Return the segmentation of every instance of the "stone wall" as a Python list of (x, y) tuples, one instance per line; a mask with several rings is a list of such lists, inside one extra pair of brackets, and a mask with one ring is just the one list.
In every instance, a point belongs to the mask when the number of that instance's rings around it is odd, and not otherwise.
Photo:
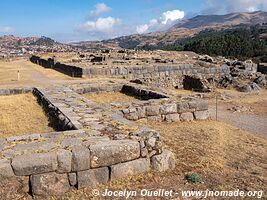
[(34, 90), (33, 89), (32, 87), (21, 87), (17, 88), (0, 88), (0, 96), (3, 95), (12, 95), (17, 94), (30, 93)]
[(54, 59), (50, 58), (46, 60), (34, 55), (30, 58), (30, 61), (41, 66), (45, 68), (51, 68), (55, 70), (70, 76), (73, 77), (82, 77), (83, 73), (82, 72), (82, 68), (74, 66), (64, 64), (57, 62), (55, 63)]
[(58, 63), (53, 64), (53, 59), (45, 60), (37, 56), (33, 56), (30, 58), (31, 62), (38, 64), (45, 67), (52, 68), (68, 75), (76, 77), (90, 77), (88, 78), (95, 77), (121, 77), (133, 79), (135, 78), (142, 79), (152, 78), (167, 77), (189, 75), (200, 75), (204, 78), (208, 78), (216, 76), (223, 76), (230, 73), (230, 69), (228, 65), (214, 66), (216, 65), (202, 66), (195, 64), (178, 64), (175, 66), (137, 66), (117, 67), (113, 66), (107, 67), (108, 66), (103, 67), (97, 66), (96, 67), (92, 66), (87, 68), (82, 68), (75, 66), (68, 65), (57, 62)]
[(73, 187), (79, 188), (91, 187), (128, 176), (142, 173), (152, 170), (164, 171), (175, 167), (175, 156), (169, 151), (164, 149), (159, 134), (155, 131), (145, 127), (140, 127), (129, 121), (124, 118), (121, 112), (114, 112), (83, 97), (69, 88), (64, 86), (56, 86), (49, 88), (35, 88), (33, 92), (38, 98), (41, 103), (52, 112), (56, 111), (57, 117), (61, 120), (62, 115), (70, 121), (63, 124), (79, 130), (74, 130), (40, 134), (35, 134), (9, 137), (0, 139), (0, 178), (1, 182), (18, 180), (18, 186), (24, 193), (28, 193), (36, 197), (46, 198), (47, 196), (64, 194)]
[(208, 104), (207, 100), (196, 99), (184, 100), (164, 99), (162, 100), (157, 100), (149, 101), (144, 103), (134, 104), (127, 108), (122, 110), (125, 118), (131, 120), (135, 120), (146, 119), (156, 121), (165, 121), (170, 122), (187, 121), (200, 120), (204, 120), (209, 118), (208, 108)]

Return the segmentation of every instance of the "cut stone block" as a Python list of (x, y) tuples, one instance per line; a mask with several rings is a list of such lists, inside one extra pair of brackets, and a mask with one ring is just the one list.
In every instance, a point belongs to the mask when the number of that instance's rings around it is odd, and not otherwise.
[(180, 115), (177, 113), (173, 114), (170, 114), (166, 115), (166, 121), (169, 122), (176, 122), (180, 121)]
[(127, 140), (112, 140), (114, 141), (103, 142), (93, 145), (90, 146), (91, 154), (91, 167), (94, 168), (113, 165), (118, 163), (127, 161), (135, 159), (140, 157), (140, 147), (139, 142), (135, 141)]
[(181, 121), (193, 121), (194, 118), (192, 113), (188, 112), (186, 113), (182, 113), (180, 116)]
[(90, 168), (90, 153), (89, 149), (84, 146), (74, 146), (72, 149), (72, 171), (79, 171), (86, 170)]
[(158, 155), (154, 155), (151, 159), (151, 163), (152, 169), (162, 172), (170, 169), (174, 169), (175, 167), (175, 157), (173, 153), (171, 151), (167, 150), (163, 150), (163, 152), (162, 153)]
[(69, 151), (64, 149), (60, 149), (57, 154), (58, 166), (57, 172), (59, 173), (63, 173), (70, 172), (71, 170), (72, 157), (72, 153)]
[(108, 167), (103, 167), (101, 168), (91, 169), (83, 171), (77, 172), (78, 188), (78, 189), (86, 187), (95, 186), (99, 184), (104, 184), (108, 182), (109, 180), (109, 171)]
[(69, 182), (71, 186), (75, 186), (77, 183), (77, 177), (76, 173), (68, 173), (68, 176)]
[(189, 111), (189, 107), (188, 103), (184, 102), (180, 102), (178, 103), (177, 104), (177, 112), (180, 113), (188, 112)]
[(165, 115), (170, 114), (177, 113), (177, 105), (175, 104), (165, 104), (161, 106), (160, 109), (161, 114)]
[(148, 159), (144, 158), (140, 158), (140, 159), (135, 160), (111, 166), (111, 180), (120, 179), (124, 177), (130, 176), (146, 172), (150, 170), (150, 162)]
[(15, 174), (19, 176), (24, 176), (28, 175), (37, 174), (55, 171), (57, 168), (57, 157), (56, 153), (52, 152), (48, 152), (50, 153), (36, 153), (20, 155), (13, 158), (12, 163), (11, 163)]
[(160, 112), (159, 107), (160, 106), (148, 106), (144, 109), (146, 109), (146, 115), (149, 116), (154, 116), (159, 115)]
[(209, 118), (209, 112), (207, 111), (195, 111), (194, 114), (195, 119), (198, 120), (204, 120)]
[(61, 195), (69, 191), (70, 187), (68, 178), (67, 174), (58, 174), (54, 172), (50, 173), (42, 174), (35, 175), (32, 175), (30, 179), (32, 190), (32, 194), (35, 196), (45, 197), (55, 195)]
[(13, 177), (14, 175), (14, 173), (11, 166), (10, 161), (4, 159), (0, 159), (0, 179)]

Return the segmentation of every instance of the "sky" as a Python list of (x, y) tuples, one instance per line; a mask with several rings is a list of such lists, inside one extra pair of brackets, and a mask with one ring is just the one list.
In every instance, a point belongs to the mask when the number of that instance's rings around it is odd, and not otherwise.
[(31, 36), (47, 36), (61, 42), (69, 42), (87, 40), (101, 40), (125, 35), (165, 30), (181, 20), (201, 14), (224, 14), (232, 12), (264, 10), (262, 11), (267, 11), (267, 0), (102, 0), (8, 0), (1, 0), (0, 7), (0, 35)]

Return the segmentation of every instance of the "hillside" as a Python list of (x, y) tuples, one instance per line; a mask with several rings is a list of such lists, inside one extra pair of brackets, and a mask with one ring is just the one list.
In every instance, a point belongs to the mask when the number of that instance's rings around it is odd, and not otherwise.
[(98, 42), (80, 42), (75, 45), (82, 45), (86, 47), (93, 48), (127, 48), (131, 49), (135, 48), (140, 49), (158, 49), (171, 44), (179, 43), (182, 39), (187, 37), (191, 37), (202, 31), (206, 29), (213, 29), (218, 30), (231, 28), (242, 25), (249, 25), (262, 24), (267, 22), (267, 12), (257, 11), (258, 12), (247, 13), (234, 13), (223, 15), (199, 15), (190, 19), (184, 20), (176, 24), (172, 27), (166, 31), (160, 32), (155, 32), (141, 35), (137, 34), (115, 38), (115, 39), (106, 40)]
[(67, 44), (63, 44), (55, 41), (50, 38), (42, 36), (43, 37), (18, 37), (11, 35), (6, 35), (1, 37), (0, 38), (0, 47), (1, 57), (8, 57), (12, 55), (21, 55), (29, 53), (44, 52), (55, 52), (60, 51), (58, 52), (74, 50), (73, 49), (75, 48), (72, 46)]

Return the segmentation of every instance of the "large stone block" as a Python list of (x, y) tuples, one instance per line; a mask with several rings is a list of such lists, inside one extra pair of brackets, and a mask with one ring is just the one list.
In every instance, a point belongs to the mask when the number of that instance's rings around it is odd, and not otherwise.
[(24, 176), (28, 175), (37, 174), (55, 171), (57, 168), (57, 157), (56, 153), (52, 152), (48, 152), (50, 153), (36, 153), (20, 155), (13, 158), (12, 163), (11, 163), (15, 174), (19, 176)]
[(68, 178), (67, 174), (58, 174), (54, 172), (49, 173), (35, 175), (32, 175), (30, 179), (31, 186), (32, 190), (32, 194), (35, 196), (45, 197), (55, 195), (61, 195), (69, 191), (70, 187)]
[(178, 103), (177, 104), (177, 112), (180, 113), (188, 112), (189, 111), (189, 107), (188, 103), (184, 102), (180, 102)]
[(164, 115), (170, 114), (177, 113), (177, 105), (175, 104), (163, 104), (165, 105), (161, 105), (160, 108), (160, 113)]
[(109, 166), (115, 164), (135, 159), (140, 157), (140, 147), (139, 142), (135, 141), (127, 140), (115, 140), (111, 141), (103, 142), (93, 145), (90, 146), (91, 156), (91, 167), (94, 168), (105, 166)]
[(60, 150), (59, 149), (57, 153), (58, 167), (57, 172), (62, 173), (70, 172), (71, 170), (72, 157), (72, 153), (69, 150), (61, 149)]
[(206, 109), (206, 111), (196, 111), (194, 112), (194, 116), (196, 120), (204, 120), (209, 118), (209, 113)]
[(167, 170), (170, 169), (174, 169), (175, 167), (175, 157), (173, 153), (171, 151), (167, 150), (163, 150), (163, 152), (162, 153), (158, 155), (154, 155), (151, 159), (151, 165), (152, 169), (162, 172)]
[(154, 116), (159, 115), (160, 112), (159, 107), (160, 106), (148, 106), (144, 109), (146, 109), (146, 115), (149, 116)]
[(78, 189), (86, 187), (90, 187), (95, 186), (99, 184), (104, 184), (108, 182), (109, 180), (109, 171), (108, 167), (103, 167), (101, 168), (91, 169), (83, 171), (77, 172), (78, 188)]
[(167, 122), (176, 122), (180, 121), (180, 115), (177, 113), (173, 114), (170, 114), (166, 115), (165, 119), (166, 119)]
[(0, 179), (13, 177), (14, 175), (14, 173), (11, 166), (10, 161), (4, 159), (0, 159)]
[(180, 116), (181, 121), (192, 121), (194, 118), (192, 113), (190, 112), (186, 112), (188, 113), (182, 113)]
[(199, 111), (208, 110), (208, 101), (204, 100), (198, 100), (197, 103), (196, 110)]
[(135, 160), (111, 166), (111, 180), (120, 179), (124, 177), (130, 176), (146, 172), (150, 170), (150, 162), (148, 159), (144, 158), (140, 158), (140, 159)]
[(81, 146), (74, 146), (72, 149), (72, 171), (79, 171), (86, 170), (90, 168), (90, 153), (89, 149), (84, 146), (80, 145)]

